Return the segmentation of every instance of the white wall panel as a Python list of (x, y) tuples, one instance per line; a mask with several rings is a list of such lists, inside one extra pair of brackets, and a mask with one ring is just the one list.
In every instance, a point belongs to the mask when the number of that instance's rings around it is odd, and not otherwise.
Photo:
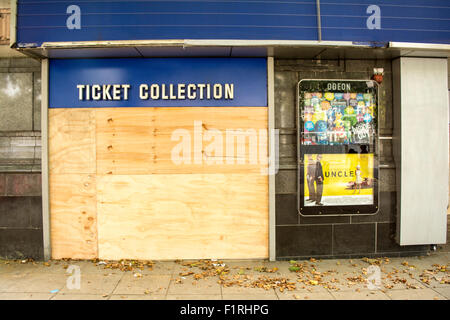
[(448, 126), (449, 120), (447, 64), (447, 59), (429, 58), (400, 58), (393, 61), (394, 99), (394, 154), (397, 170), (397, 240), (400, 245), (438, 244), (446, 242), (447, 226), (447, 219), (446, 215), (448, 202), (449, 144)]

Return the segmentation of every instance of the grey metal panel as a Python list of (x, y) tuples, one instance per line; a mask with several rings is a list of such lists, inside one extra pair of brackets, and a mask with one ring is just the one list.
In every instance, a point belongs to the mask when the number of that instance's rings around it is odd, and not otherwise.
[[(34, 57), (67, 58), (99, 57), (127, 57), (142, 56), (147, 57), (208, 56), (221, 57), (272, 56), (279, 59), (320, 59), (324, 60), (331, 59), (391, 59), (403, 56), (438, 57), (450, 57), (450, 45), (437, 45), (417, 44), (413, 46), (391, 46), (387, 48), (375, 48), (350, 42), (308, 41), (287, 41), (227, 40), (131, 40), (127, 41), (105, 41), (45, 43), (41, 48), (19, 48), (20, 52)], [(4, 56), (21, 55), (17, 50), (12, 50), (0, 47), (0, 55)]]
[(176, 57), (180, 56), (199, 57), (215, 57), (230, 56), (231, 52), (231, 47), (227, 46), (221, 47), (161, 47), (144, 47), (136, 47), (139, 52), (145, 57)]
[(448, 104), (447, 59), (419, 58), (399, 58), (393, 62), (394, 98), (394, 154), (397, 170), (398, 201), (397, 228), (397, 240), (400, 245), (433, 244), (446, 243), (447, 219), (449, 159), (448, 153), (449, 147), (448, 127), (449, 113)]
[(42, 164), (42, 207), (43, 235), (44, 257), (45, 261), (51, 259), (50, 223), (49, 200), (49, 179), (48, 156), (48, 92), (49, 70), (49, 59), (43, 59), (41, 66), (42, 85), (41, 92), (41, 129), (42, 139), (41, 141), (42, 145), (41, 150), (42, 154), (41, 158)]
[[(276, 220), (275, 203), (275, 175), (269, 172), (269, 239), (269, 261), (275, 261), (276, 257), (276, 245), (275, 241), (276, 237), (275, 220)], [(267, 61), (268, 81), (268, 123), (269, 137), (275, 128), (275, 118), (274, 85), (274, 61), (273, 57), (268, 57)], [(269, 154), (272, 154), (276, 151), (271, 149), (271, 145), (269, 142)], [(271, 165), (275, 165), (272, 162)]]
[(131, 47), (123, 47), (119, 48), (98, 48), (76, 49), (57, 49), (48, 51), (48, 58), (72, 58), (74, 57), (79, 58), (92, 58), (101, 57), (105, 58), (112, 57), (141, 57), (141, 54), (135, 48)]
[(269, 56), (268, 53), (268, 49), (265, 47), (241, 47), (237, 46), (235, 47), (231, 47), (231, 56), (234, 57), (264, 57)]
[(392, 139), (393, 147), (393, 155), (396, 171), (396, 210), (397, 214), (396, 217), (397, 223), (395, 224), (396, 228), (396, 242), (400, 244), (400, 225), (401, 203), (401, 193), (402, 189), (401, 180), (401, 115), (401, 103), (400, 80), (400, 61), (402, 61), (398, 58), (392, 61), (392, 71), (393, 93), (393, 135)]

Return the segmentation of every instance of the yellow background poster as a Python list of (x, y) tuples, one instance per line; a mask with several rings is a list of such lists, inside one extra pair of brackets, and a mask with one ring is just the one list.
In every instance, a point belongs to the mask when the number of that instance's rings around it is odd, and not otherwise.
[[(323, 175), (324, 176), (321, 203), (324, 205), (348, 205), (373, 204), (373, 186), (374, 182), (373, 171), (373, 154), (321, 154), (321, 160)], [(314, 168), (317, 160), (317, 154), (305, 154), (304, 179), (304, 191), (305, 205), (315, 205), (314, 202), (306, 202), (306, 198), (309, 197), (309, 186), (307, 180), (308, 168)], [(358, 164), (360, 168), (360, 182), (361, 188), (356, 188), (357, 176), (356, 172)], [(317, 188), (317, 181), (314, 186)]]

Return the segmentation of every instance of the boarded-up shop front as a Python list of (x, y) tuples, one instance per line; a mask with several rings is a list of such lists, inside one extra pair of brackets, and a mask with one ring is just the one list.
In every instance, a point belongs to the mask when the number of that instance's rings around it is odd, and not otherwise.
[(245, 258), (268, 258), (268, 226), (267, 123), (267, 59), (189, 58), (171, 59), (71, 59), (49, 60), (49, 177), (50, 229), (52, 258), (151, 259)]

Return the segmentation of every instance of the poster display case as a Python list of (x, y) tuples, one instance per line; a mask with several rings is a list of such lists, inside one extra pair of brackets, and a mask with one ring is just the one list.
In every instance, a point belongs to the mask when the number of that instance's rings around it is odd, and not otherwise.
[(302, 215), (339, 215), (372, 214), (376, 213), (378, 209), (378, 148), (377, 144), (378, 134), (378, 114), (377, 83), (370, 80), (302, 80), (298, 84), (297, 95), (298, 197), (298, 212)]

